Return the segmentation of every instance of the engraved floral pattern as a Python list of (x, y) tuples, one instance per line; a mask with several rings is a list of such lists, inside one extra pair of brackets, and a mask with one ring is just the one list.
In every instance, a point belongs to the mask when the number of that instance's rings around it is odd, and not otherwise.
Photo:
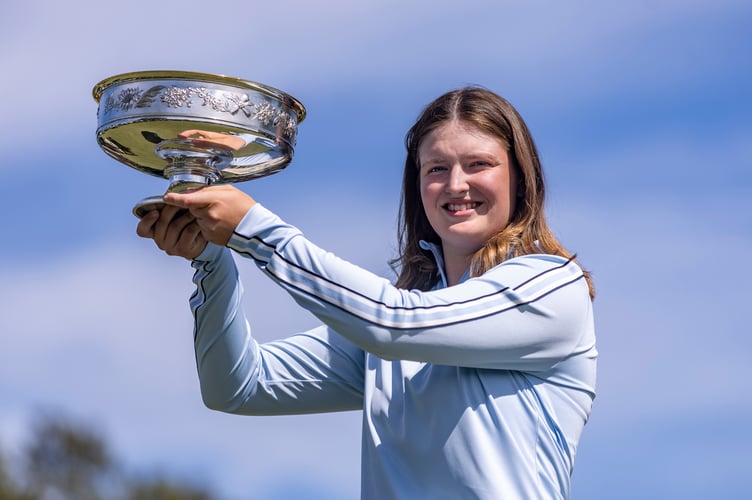
[(131, 87), (121, 90), (116, 96), (108, 95), (105, 100), (104, 107), (104, 113), (109, 113), (115, 110), (126, 111), (136, 108), (148, 108), (158, 101), (170, 108), (190, 108), (195, 105), (206, 106), (217, 112), (229, 113), (234, 116), (241, 112), (246, 118), (256, 120), (266, 127), (273, 126), (277, 128), (282, 135), (290, 139), (294, 139), (296, 132), (297, 122), (296, 118), (284, 109), (279, 109), (269, 102), (254, 103), (248, 94), (238, 93), (219, 93), (203, 87), (184, 87), (172, 86), (168, 87), (160, 85), (152, 87), (145, 92), (137, 87)]
[(284, 114), (280, 113), (275, 120), (274, 124), (281, 130), (283, 135), (287, 137), (293, 137), (296, 132), (297, 124), (296, 119), (288, 114)]
[(190, 107), (191, 101), (191, 94), (188, 89), (185, 89), (173, 86), (163, 92), (160, 99), (165, 104), (170, 107), (180, 107), (184, 106)]
[(116, 100), (112, 96), (108, 96), (105, 105), (105, 112), (109, 112), (113, 109), (118, 109), (124, 111), (134, 108), (141, 97), (142, 90), (135, 88), (124, 88), (118, 95)]
[(267, 126), (272, 123), (277, 115), (276, 110), (269, 103), (266, 103), (256, 106), (256, 109), (252, 116), (252, 118), (257, 120), (263, 124)]

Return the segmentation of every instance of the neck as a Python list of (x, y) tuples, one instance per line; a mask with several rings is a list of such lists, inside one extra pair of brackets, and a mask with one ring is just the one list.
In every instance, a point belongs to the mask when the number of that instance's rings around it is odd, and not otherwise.
[(448, 286), (452, 286), (458, 284), (468, 268), (471, 260), (471, 256), (459, 255), (447, 255), (445, 252), (444, 257), (445, 272)]

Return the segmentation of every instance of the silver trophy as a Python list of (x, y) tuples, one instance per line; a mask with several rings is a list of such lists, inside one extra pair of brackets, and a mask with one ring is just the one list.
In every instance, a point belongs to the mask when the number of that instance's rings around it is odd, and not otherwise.
[[(221, 75), (176, 71), (142, 71), (113, 76), (98, 83), (93, 90), (94, 99), (99, 103), (98, 114), (97, 142), (106, 153), (120, 162), (148, 174), (169, 179), (167, 192), (176, 192), (199, 188), (218, 182), (233, 183), (264, 177), (283, 170), (292, 160), (298, 125), (305, 118), (306, 110), (300, 102), (278, 89), (254, 82)], [(143, 199), (132, 209), (137, 218), (164, 204), (160, 195)]]

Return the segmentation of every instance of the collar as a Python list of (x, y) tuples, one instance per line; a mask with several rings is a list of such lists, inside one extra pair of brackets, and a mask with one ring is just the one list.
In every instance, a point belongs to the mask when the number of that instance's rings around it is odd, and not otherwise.
[[(419, 244), (422, 249), (429, 251), (432, 253), (437, 264), (441, 279), (441, 288), (446, 288), (448, 285), (448, 281), (445, 272), (445, 268), (442, 250), (440, 246), (434, 243), (423, 240), (419, 240)], [(464, 273), (459, 282), (463, 282), (469, 278), (469, 268)], [(436, 288), (439, 288), (438, 283)]]

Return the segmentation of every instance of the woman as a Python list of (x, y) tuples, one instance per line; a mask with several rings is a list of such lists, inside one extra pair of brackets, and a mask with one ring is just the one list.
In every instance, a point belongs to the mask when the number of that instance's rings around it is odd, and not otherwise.
[[(238, 414), (266, 415), (363, 409), (362, 498), (568, 498), (576, 448), (595, 395), (596, 355), (590, 278), (552, 235), (543, 216), (544, 183), (536, 149), (523, 120), (508, 102), (490, 91), (469, 87), (444, 94), (426, 108), (408, 134), (401, 209), (399, 271), (397, 286), (323, 251), (246, 194), (230, 186), (214, 186), (188, 194), (165, 194), (166, 208), (146, 215), (139, 224), (138, 235), (154, 239), (161, 250), (193, 260), (197, 290), (190, 300), (195, 317), (195, 346), (203, 398), (208, 407)], [(249, 259), (324, 323), (317, 329), (263, 345), (254, 342), (240, 305), (241, 290), (230, 249)]]

